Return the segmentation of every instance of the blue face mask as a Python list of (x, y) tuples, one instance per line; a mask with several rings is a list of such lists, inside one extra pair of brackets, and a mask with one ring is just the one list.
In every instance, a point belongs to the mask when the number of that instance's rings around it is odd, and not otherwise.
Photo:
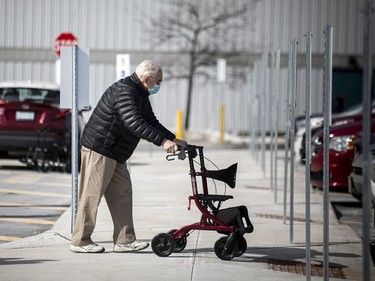
[(148, 90), (150, 95), (156, 94), (159, 90), (160, 89), (160, 85), (156, 85), (155, 83), (154, 87)]

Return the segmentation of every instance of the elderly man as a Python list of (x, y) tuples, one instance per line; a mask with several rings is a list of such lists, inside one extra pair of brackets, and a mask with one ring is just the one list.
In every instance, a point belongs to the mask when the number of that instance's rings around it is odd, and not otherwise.
[(150, 245), (146, 242), (136, 240), (133, 224), (132, 205), (132, 184), (126, 165), (126, 161), (132, 154), (141, 138), (161, 147), (168, 153), (173, 153), (177, 151), (178, 145), (185, 146), (187, 142), (175, 138), (174, 134), (160, 124), (154, 114), (149, 100), (149, 96), (157, 93), (162, 82), (163, 75), (161, 66), (158, 62), (151, 60), (145, 60), (138, 66), (133, 74), (112, 84), (103, 94), (92, 114), (84, 130), (81, 140), (82, 147), (81, 154), (81, 169), (79, 191), (78, 210), (70, 248), (71, 252), (82, 253), (98, 253), (106, 251), (103, 247), (93, 242), (91, 236), (95, 228), (98, 205), (104, 194), (113, 221), (114, 229), (113, 234), (114, 252), (130, 252), (144, 249)]

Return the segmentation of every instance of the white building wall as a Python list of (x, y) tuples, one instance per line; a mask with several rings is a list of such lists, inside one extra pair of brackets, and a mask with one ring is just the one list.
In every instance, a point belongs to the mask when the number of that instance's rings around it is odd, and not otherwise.
[[(164, 11), (165, 1), (157, 0), (0, 0), (0, 81), (9, 80), (55, 80), (55, 57), (52, 50), (54, 40), (60, 32), (73, 32), (79, 39), (80, 46), (89, 48), (92, 55), (90, 67), (90, 102), (94, 107), (103, 92), (115, 79), (115, 54), (120, 53), (130, 53), (133, 71), (142, 58), (151, 57), (159, 58), (166, 68), (175, 67), (176, 47), (171, 45), (155, 46), (156, 35), (148, 31), (147, 19), (153, 15), (159, 15)], [(334, 29), (334, 42), (333, 47), (335, 56), (359, 56), (362, 52), (363, 5), (365, 0), (260, 0), (253, 14), (253, 26), (248, 26), (246, 36), (236, 48), (251, 55), (257, 55), (280, 48), (283, 56), (287, 56), (289, 40), (296, 38), (299, 42), (298, 50), (301, 55), (305, 51), (303, 34), (310, 28), (313, 32), (313, 53), (321, 56), (323, 52), (323, 30), (326, 24), (331, 24)], [(235, 88), (224, 87), (225, 98), (219, 98), (217, 81), (197, 78), (195, 84), (191, 117), (191, 130), (218, 129), (220, 101), (226, 101), (227, 130), (237, 132), (249, 130), (254, 86), (251, 82), (252, 65), (248, 65), (249, 80)], [(155, 111), (161, 122), (173, 129), (176, 125), (176, 110), (185, 110), (187, 82), (183, 81), (165, 81), (160, 94), (152, 98)], [(322, 64), (316, 63), (313, 73), (313, 112), (322, 111)], [(283, 61), (280, 73), (280, 107), (279, 129), (283, 129), (287, 81), (287, 62)], [(297, 103), (297, 114), (303, 112), (304, 104), (304, 72), (302, 63), (298, 70)], [(168, 53), (174, 55), (173, 59), (168, 59)]]

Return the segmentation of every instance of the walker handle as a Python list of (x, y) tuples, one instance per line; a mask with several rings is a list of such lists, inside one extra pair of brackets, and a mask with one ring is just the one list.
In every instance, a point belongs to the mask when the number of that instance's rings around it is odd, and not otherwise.
[(166, 158), (168, 161), (172, 161), (176, 159), (176, 157), (180, 160), (184, 160), (186, 157), (187, 154), (191, 159), (196, 157), (197, 155), (197, 149), (199, 149), (202, 153), (202, 157), (203, 157), (203, 154), (202, 149), (203, 151), (203, 146), (199, 146), (193, 145), (188, 144), (187, 147), (178, 146), (178, 152), (176, 153), (170, 154), (166, 156)]
[(183, 146), (178, 146), (178, 150), (179, 149), (177, 153), (170, 154), (166, 156), (167, 161), (172, 161), (176, 159), (176, 157), (180, 160), (184, 160), (186, 158), (187, 148), (181, 147)]

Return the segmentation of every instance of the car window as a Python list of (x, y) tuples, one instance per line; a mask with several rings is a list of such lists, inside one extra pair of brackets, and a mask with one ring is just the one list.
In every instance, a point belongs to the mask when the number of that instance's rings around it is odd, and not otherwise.
[(60, 100), (59, 91), (53, 90), (44, 89), (28, 88), (0, 88), (0, 100), (4, 103), (15, 101), (28, 102), (32, 102), (52, 104), (59, 104)]
[(3, 102), (12, 101), (19, 101), (19, 94), (17, 90), (15, 89), (10, 89), (6, 88), (8, 89), (1, 89), (2, 91), (1, 95), (1, 99)]

